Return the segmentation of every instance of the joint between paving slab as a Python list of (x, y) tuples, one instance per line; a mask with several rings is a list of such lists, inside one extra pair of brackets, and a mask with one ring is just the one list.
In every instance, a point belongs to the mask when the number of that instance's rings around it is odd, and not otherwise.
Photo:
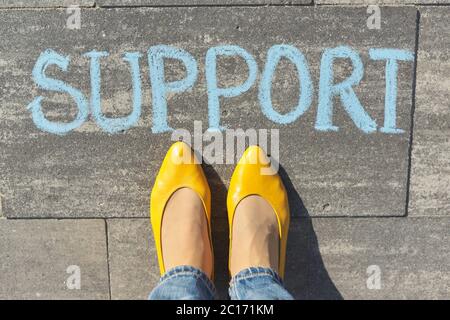
[[(316, 8), (327, 7), (358, 8), (366, 8), (369, 4), (356, 4), (322, 3), (324, 4), (312, 2), (310, 3), (268, 4), (213, 4), (181, 5), (174, 5), (170, 6), (164, 5), (135, 5), (131, 6), (111, 5), (106, 5), (100, 6), (95, 3), (92, 5), (80, 5), (79, 7), (85, 10), (98, 9), (122, 9), (129, 10), (127, 9), (150, 8), (166, 9), (189, 8), (236, 8), (245, 7), (249, 8), (274, 7), (314, 7)], [(64, 10), (68, 8), (68, 6), (38, 7), (0, 7), (0, 11), (37, 11)], [(383, 4), (378, 6), (382, 7), (401, 8), (413, 7), (418, 9), (426, 7), (426, 8), (435, 7), (449, 7), (450, 3), (431, 3), (429, 4), (405, 4), (401, 5), (397, 4)]]
[[(227, 8), (240, 7), (297, 7), (335, 7), (358, 8), (364, 8), (370, 5), (368, 4), (356, 4), (324, 3), (316, 3), (314, 0), (309, 3), (282, 3), (260, 4), (199, 4), (191, 5), (193, 4), (179, 5), (154, 5), (150, 4), (134, 5), (105, 5), (101, 6), (97, 3), (93, 3), (92, 5), (79, 5), (78, 7), (85, 9), (122, 9), (145, 8), (163, 8), (167, 9), (174, 8), (188, 8), (211, 7), (223, 7)], [(392, 3), (378, 5), (381, 7), (392, 7), (396, 8), (411, 7), (415, 7), (419, 9), (422, 7), (446, 7), (450, 6), (450, 3), (422, 3), (418, 4), (410, 3), (401, 5)], [(7, 10), (21, 11), (38, 10), (54, 10), (67, 9), (69, 6), (46, 6), (38, 7), (40, 6), (26, 7), (7, 6), (0, 8), (0, 11)]]
[(250, 8), (271, 7), (308, 7), (315, 6), (312, 4), (228, 4), (230, 5), (224, 4), (206, 4), (204, 5), (200, 4), (195, 5), (175, 5), (171, 6), (163, 5), (136, 5), (130, 6), (110, 5), (96, 6), (96, 8), (103, 9), (122, 9), (145, 8), (162, 8), (167, 9), (188, 8), (235, 8), (246, 7)]
[[(56, 6), (50, 7), (46, 6), (42, 7), (37, 6), (31, 7), (14, 7), (10, 6), (12, 7), (0, 7), (0, 11), (12, 10), (15, 11), (21, 11), (44, 10), (57, 10), (66, 9), (70, 7), (68, 6)], [(95, 8), (95, 4), (93, 5), (82, 5), (78, 6), (79, 8), (86, 9), (91, 9)]]
[(105, 234), (106, 248), (106, 252), (107, 272), (108, 288), (109, 300), (113, 299), (112, 298), (111, 289), (111, 283), (110, 264), (109, 244), (108, 229), (108, 224), (107, 219), (102, 219), (104, 220), (105, 228)]
[[(149, 217), (135, 216), (126, 216), (104, 217), (101, 218), (97, 217), (61, 217), (50, 216), (46, 217), (29, 217), (25, 218), (19, 217), (4, 217), (4, 219), (17, 221), (44, 220), (107, 220), (113, 220), (134, 219), (149, 220)], [(406, 218), (406, 215), (367, 215), (363, 216), (347, 215), (330, 215), (326, 216), (297, 216), (291, 217), (291, 221), (295, 220), (312, 219), (310, 220), (321, 219), (346, 219), (350, 218), (355, 219), (379, 219), (402, 218)], [(420, 218), (449, 218), (445, 215), (436, 215), (431, 217), (429, 216), (414, 216)], [(227, 220), (227, 217), (212, 217), (213, 221), (218, 221)]]
[(0, 193), (0, 219), (3, 219), (4, 218), (3, 211), (3, 196), (4, 198), (3, 194)]
[(421, 7), (428, 7), (426, 8), (433, 7), (441, 7), (450, 6), (450, 2), (448, 3), (424, 3), (416, 4), (416, 7), (420, 8)]
[[(66, 216), (42, 216), (20, 217), (21, 216), (7, 217), (6, 215), (5, 219), (12, 220), (72, 220), (76, 219), (89, 220), (94, 220), (105, 219), (109, 220), (118, 219), (150, 219), (146, 216), (113, 216), (109, 217), (81, 216), (78, 215), (74, 217)], [(381, 218), (399, 218), (406, 217), (406, 215), (327, 215), (319, 216), (291, 216), (291, 220), (294, 219), (312, 219), (327, 218), (331, 219), (346, 218), (358, 218), (362, 219)], [(224, 220), (228, 218), (225, 216), (223, 217), (213, 217), (213, 220)], [(439, 217), (446, 217), (444, 216), (436, 216)]]
[(410, 133), (408, 151), (408, 165), (407, 170), (406, 193), (405, 216), (406, 218), (409, 213), (409, 206), (410, 196), (411, 182), (412, 160), (412, 155), (414, 131), (414, 118), (416, 103), (416, 97), (417, 75), (418, 53), (419, 48), (420, 32), (420, 10), (417, 10), (416, 17), (416, 23), (415, 46), (415, 53), (413, 71), (412, 96), (411, 112), (410, 125)]
[[(174, 6), (160, 5), (145, 5), (123, 6), (114, 5), (104, 6), (93, 5), (91, 6), (78, 6), (84, 10), (111, 9), (119, 9), (124, 10), (144, 8), (170, 9), (189, 8), (239, 8), (243, 7), (248, 8), (275, 7), (312, 7), (312, 4), (243, 4), (221, 5), (178, 5)], [(66, 10), (69, 6), (57, 6), (53, 7), (1, 7), (0, 11), (37, 11)]]
[[(415, 8), (425, 7), (429, 8), (430, 7), (443, 7), (450, 6), (450, 2), (444, 3), (404, 3), (406, 4), (390, 3), (375, 4), (365, 3), (367, 4), (361, 3), (354, 4), (344, 3), (317, 3), (314, 1), (313, 3), (315, 7), (336, 7), (359, 8), (365, 8), (371, 5), (376, 5), (379, 7), (394, 7), (398, 8), (409, 7), (417, 7)], [(303, 4), (307, 6), (309, 4)]]
[[(444, 215), (422, 216), (415, 216), (404, 217), (406, 216), (335, 216), (295, 217), (291, 217), (291, 222), (294, 222), (306, 220), (335, 220), (344, 219), (367, 220), (393, 219), (412, 220), (445, 220), (450, 219), (450, 217)], [(107, 246), (109, 244), (108, 229), (107, 225), (108, 221), (117, 220), (148, 220), (148, 218), (140, 217), (124, 217), (102, 218), (91, 218), (91, 219), (75, 217), (69, 218), (56, 218), (52, 217), (46, 218), (30, 218), (26, 219), (20, 218), (19, 219), (15, 218), (10, 219), (5, 217), (0, 220), (17, 221), (65, 221), (88, 220), (102, 220), (105, 222), (106, 242)], [(218, 221), (222, 222), (228, 219), (225, 216), (220, 218), (213, 218), (211, 222)], [(108, 265), (108, 276), (110, 276), (109, 261), (109, 253), (107, 249)]]

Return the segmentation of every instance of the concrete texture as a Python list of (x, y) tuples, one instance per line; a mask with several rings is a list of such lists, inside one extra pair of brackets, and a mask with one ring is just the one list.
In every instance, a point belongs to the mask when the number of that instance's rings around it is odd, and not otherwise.
[[(443, 243), (449, 243), (450, 219), (380, 218), (378, 219), (314, 219), (310, 221), (302, 219), (291, 228), (288, 253), (288, 268), (286, 274), (286, 286), (300, 299), (333, 299), (341, 296), (345, 299), (448, 299), (450, 291), (450, 256)], [(380, 289), (376, 289), (371, 281), (374, 274), (374, 266), (380, 269)]]
[(419, 55), (417, 70), (417, 81), (416, 100), (412, 157), (410, 209), (410, 215), (415, 216), (450, 216), (450, 82), (450, 30), (447, 25), (450, 18), (450, 7), (426, 9), (421, 10), (421, 19)]
[(419, 4), (424, 5), (431, 4), (429, 5), (438, 4), (446, 4), (450, 3), (450, 0), (314, 0), (314, 3), (319, 5), (323, 4), (330, 5), (370, 5), (368, 4), (375, 5), (393, 5), (398, 6)]
[[(199, 78), (193, 91), (169, 96), (169, 125), (191, 129), (194, 120), (202, 120), (207, 127), (207, 99), (204, 70), (204, 55), (210, 47), (221, 44), (238, 44), (254, 55), (261, 72), (269, 46), (281, 43), (291, 43), (306, 55), (314, 82), (314, 100), (309, 111), (292, 125), (280, 126), (268, 121), (260, 112), (256, 86), (240, 97), (222, 100), (222, 124), (232, 128), (279, 128), (281, 138), (281, 173), (288, 190), (293, 217), (289, 240), (286, 286), (299, 299), (448, 299), (450, 295), (450, 233), (450, 136), (449, 87), (450, 62), (449, 5), (405, 7), (406, 3), (444, 4), (450, 1), (392, 0), (382, 1), (400, 8), (382, 8), (382, 30), (366, 30), (366, 6), (374, 1), (316, 0), (317, 6), (235, 8), (236, 4), (302, 4), (310, 1), (258, 0), (216, 0), (222, 8), (159, 8), (81, 9), (81, 30), (67, 30), (66, 5), (94, 6), (94, 1), (0, 1), (0, 70), (3, 76), (0, 97), (0, 299), (145, 299), (158, 280), (159, 274), (148, 214), (150, 188), (170, 141), (170, 134), (151, 134), (152, 106), (146, 52), (154, 44), (169, 44), (188, 50), (199, 62)], [(413, 63), (401, 63), (399, 71), (398, 123), (407, 132), (396, 136), (361, 134), (343, 111), (339, 101), (335, 101), (334, 123), (341, 128), (338, 132), (324, 134), (313, 130), (316, 112), (320, 57), (325, 48), (344, 44), (351, 46), (361, 54), (366, 74), (356, 93), (371, 116), (381, 125), (383, 120), (384, 88), (384, 63), (369, 61), (366, 52), (373, 47), (388, 47), (415, 50), (416, 27), (420, 28), (415, 94), (413, 98)], [(120, 56), (126, 51), (142, 52), (143, 115), (136, 128), (111, 136), (101, 131), (92, 119), (68, 136), (60, 137), (38, 131), (26, 106), (38, 95), (44, 96), (44, 114), (53, 120), (66, 121), (73, 119), (76, 109), (70, 96), (43, 91), (33, 83), (31, 71), (40, 53), (48, 47), (72, 58), (67, 73), (51, 65), (47, 75), (66, 81), (90, 97), (89, 60), (80, 56), (93, 49), (110, 51), (111, 56), (102, 60), (102, 107), (108, 117), (123, 116), (130, 111), (131, 89), (129, 69)], [(228, 234), (225, 205), (226, 191), (233, 165), (204, 165), (213, 193), (213, 239), (215, 252), (216, 282), (221, 297), (227, 297)], [(296, 103), (298, 82), (291, 64), (281, 61), (273, 89), (274, 104), (279, 112), (286, 112)], [(219, 59), (219, 83), (224, 86), (236, 85), (246, 79), (246, 68), (240, 59)], [(118, 6), (178, 6), (182, 1), (123, 1), (112, 3)], [(67, 267), (79, 265), (81, 273), (81, 290), (69, 290)], [(178, 64), (168, 61), (166, 67), (168, 81), (183, 77), (184, 71)], [(350, 73), (350, 65), (342, 61), (334, 71), (341, 80)], [(413, 144), (409, 151), (411, 108), (415, 100)], [(81, 219), (84, 217), (146, 217), (126, 219)], [(207, 3), (203, 0), (194, 0), (186, 4), (194, 7)], [(112, 0), (97, 0), (97, 6), (111, 4)], [(381, 272), (379, 290), (375, 281), (377, 269)], [(409, 198), (408, 217), (387, 217), (404, 215)], [(79, 218), (58, 221), (54, 217)], [(421, 13), (420, 21), (416, 21), (416, 9)], [(409, 163), (411, 168), (408, 186)]]
[(67, 7), (71, 5), (76, 5), (84, 7), (89, 7), (94, 6), (96, 0), (0, 0), (0, 8), (48, 8), (63, 7)]
[(157, 283), (160, 277), (159, 270), (154, 242), (151, 231), (149, 219), (107, 219), (110, 270), (111, 294), (111, 299), (146, 299), (150, 291)]
[[(52, 220), (0, 220), (0, 299), (109, 299), (109, 290), (106, 243), (105, 222), (100, 220), (66, 220), (62, 221)], [(80, 289), (68, 289), (66, 282), (71, 276), (73, 271), (67, 272), (68, 267), (73, 265), (79, 266), (81, 276)]]
[(185, 6), (190, 5), (194, 6), (199, 5), (203, 6), (240, 5), (263, 5), (270, 4), (274, 5), (293, 4), (311, 4), (313, 0), (97, 0), (96, 3), (100, 6), (114, 7), (127, 6)]
[[(293, 219), (289, 236), (285, 285), (298, 299), (448, 299), (450, 291), (450, 252), (441, 244), (450, 242), (450, 220), (445, 218), (440, 219), (386, 218), (364, 218), (312, 219)], [(127, 219), (108, 221), (112, 298), (135, 299), (146, 298), (151, 289), (156, 283), (159, 273), (152, 241), (147, 236), (151, 232), (148, 219)], [(222, 219), (213, 222), (214, 243), (216, 259), (216, 282), (221, 298), (227, 298), (227, 286), (228, 236), (226, 221)], [(376, 289), (370, 280), (373, 272), (370, 266), (379, 266), (381, 289)]]
[[(171, 96), (169, 102), (169, 123), (172, 127), (192, 129), (194, 120), (202, 120), (206, 131), (207, 121), (207, 97), (204, 74), (204, 56), (208, 48), (224, 43), (240, 45), (253, 54), (262, 70), (267, 50), (274, 44), (289, 43), (302, 50), (308, 61), (314, 84), (314, 95), (310, 110), (293, 124), (282, 126), (269, 121), (261, 112), (255, 86), (239, 97), (221, 100), (222, 124), (230, 128), (280, 128), (280, 160), (293, 207), (293, 215), (330, 216), (403, 216), (405, 211), (410, 118), (412, 95), (413, 62), (400, 63), (398, 81), (398, 126), (406, 131), (402, 134), (390, 135), (379, 132), (368, 135), (357, 129), (336, 98), (333, 123), (341, 128), (338, 132), (318, 132), (313, 129), (316, 116), (320, 58), (325, 48), (349, 45), (359, 52), (365, 67), (365, 77), (355, 91), (367, 111), (381, 127), (384, 115), (385, 62), (368, 60), (369, 48), (389, 47), (414, 51), (415, 42), (416, 12), (415, 8), (385, 8), (382, 30), (367, 30), (365, 8), (259, 7), (261, 8), (152, 8), (82, 10), (82, 30), (67, 30), (65, 10), (43, 10), (37, 15), (32, 11), (24, 10), (0, 13), (0, 22), (5, 26), (0, 47), (2, 71), (6, 80), (0, 96), (1, 107), (0, 166), (4, 216), (11, 217), (143, 217), (148, 215), (150, 189), (163, 157), (171, 142), (169, 134), (151, 134), (151, 100), (146, 56), (141, 59), (143, 91), (143, 114), (137, 126), (121, 134), (107, 135), (91, 120), (74, 132), (62, 137), (40, 131), (33, 122), (27, 106), (36, 96), (43, 95), (46, 115), (52, 120), (69, 121), (76, 111), (72, 100), (67, 94), (55, 94), (38, 89), (31, 78), (31, 71), (41, 52), (49, 48), (72, 58), (67, 73), (52, 66), (47, 73), (70, 84), (90, 96), (89, 61), (81, 55), (93, 49), (110, 51), (111, 57), (102, 59), (102, 107), (107, 116), (127, 115), (130, 105), (130, 82), (129, 67), (120, 59), (124, 51), (137, 51), (144, 54), (151, 45), (168, 44), (183, 48), (198, 60), (200, 73), (197, 83), (192, 91)], [(279, 112), (286, 112), (298, 102), (298, 84), (295, 67), (288, 63), (280, 63), (273, 88), (273, 101)], [(233, 169), (233, 165), (214, 165), (206, 169), (214, 192), (214, 212), (223, 217), (226, 188)], [(221, 85), (236, 85), (248, 75), (241, 59), (231, 58), (219, 63), (218, 71)], [(336, 67), (336, 78), (342, 79), (351, 72), (349, 63), (342, 61)], [(169, 64), (167, 76), (175, 78), (183, 72), (180, 66)]]

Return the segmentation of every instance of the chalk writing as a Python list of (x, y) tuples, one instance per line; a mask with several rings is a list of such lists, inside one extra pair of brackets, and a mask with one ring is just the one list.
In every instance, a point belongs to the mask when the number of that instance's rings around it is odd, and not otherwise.
[[(388, 134), (401, 134), (405, 131), (397, 126), (397, 104), (398, 69), (399, 61), (414, 61), (414, 54), (408, 51), (392, 48), (373, 48), (368, 51), (371, 60), (385, 60), (385, 101), (383, 126), (379, 128), (376, 122), (366, 111), (355, 93), (354, 89), (362, 80), (364, 73), (364, 65), (358, 52), (347, 46), (324, 49), (321, 57), (317, 115), (314, 128), (319, 131), (339, 131), (338, 127), (333, 124), (333, 98), (339, 96), (342, 107), (358, 129), (367, 134), (378, 131)], [(83, 55), (90, 59), (91, 96), (89, 103), (81, 91), (59, 80), (46, 77), (46, 70), (51, 65), (55, 65), (66, 72), (71, 59), (49, 49), (41, 53), (32, 71), (32, 77), (37, 86), (44, 90), (66, 93), (75, 101), (78, 111), (76, 117), (70, 122), (60, 122), (47, 120), (42, 110), (43, 95), (36, 97), (28, 106), (34, 123), (39, 129), (53, 134), (64, 135), (81, 126), (88, 118), (90, 111), (94, 120), (103, 131), (113, 134), (130, 129), (137, 123), (141, 115), (142, 99), (142, 92), (139, 63), (142, 56), (139, 52), (125, 52), (123, 58), (129, 65), (131, 74), (133, 91), (133, 104), (131, 113), (125, 117), (115, 118), (108, 118), (101, 112), (101, 83), (100, 60), (109, 56), (107, 52), (92, 51)], [(282, 125), (293, 123), (305, 113), (311, 106), (314, 90), (307, 60), (300, 50), (290, 45), (273, 45), (268, 51), (266, 62), (262, 72), (258, 90), (258, 98), (262, 113), (273, 122)], [(220, 98), (236, 97), (248, 91), (257, 81), (259, 69), (256, 61), (251, 53), (237, 45), (215, 46), (206, 51), (205, 69), (208, 103), (209, 130), (214, 131), (226, 129), (220, 122)], [(198, 74), (198, 65), (194, 57), (188, 52), (180, 48), (166, 45), (157, 45), (149, 48), (147, 55), (152, 96), (152, 133), (159, 133), (173, 131), (168, 122), (168, 108), (167, 97), (169, 93), (180, 93), (191, 89), (196, 85)], [(296, 67), (299, 84), (299, 102), (291, 111), (283, 114), (273, 109), (271, 93), (274, 74), (279, 63), (283, 57)], [(217, 56), (235, 56), (244, 60), (248, 68), (247, 79), (240, 85), (228, 87), (220, 87), (217, 78)], [(170, 82), (165, 81), (165, 59), (177, 59), (185, 66), (186, 74), (183, 79)], [(352, 71), (350, 76), (336, 84), (334, 80), (333, 67), (337, 59), (345, 59), (351, 61)]]

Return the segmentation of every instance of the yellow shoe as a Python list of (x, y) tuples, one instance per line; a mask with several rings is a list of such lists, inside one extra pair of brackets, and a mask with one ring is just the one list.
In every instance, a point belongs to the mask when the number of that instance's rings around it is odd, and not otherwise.
[[(237, 165), (231, 179), (227, 199), (227, 203), (229, 226), (230, 245), (229, 250), (229, 256), (231, 259), (231, 253), (233, 220), (236, 208), (241, 201), (248, 196), (257, 195), (265, 199), (271, 206), (277, 217), (279, 228), (280, 243), (279, 252), (279, 273), (282, 279), (284, 276), (287, 240), (290, 218), (289, 207), (287, 193), (280, 177), (270, 166), (270, 161), (263, 150), (257, 146), (250, 146), (244, 153)], [(272, 175), (266, 175), (269, 171)], [(265, 174), (261, 174), (263, 169)]]
[(161, 231), (164, 211), (167, 203), (173, 193), (182, 188), (189, 188), (196, 192), (202, 201), (208, 224), (208, 228), (211, 250), (213, 249), (211, 238), (211, 196), (210, 189), (202, 168), (193, 150), (185, 142), (176, 142), (171, 146), (164, 159), (159, 172), (157, 176), (151, 193), (150, 202), (150, 216), (161, 275), (166, 272), (164, 265), (161, 236)]

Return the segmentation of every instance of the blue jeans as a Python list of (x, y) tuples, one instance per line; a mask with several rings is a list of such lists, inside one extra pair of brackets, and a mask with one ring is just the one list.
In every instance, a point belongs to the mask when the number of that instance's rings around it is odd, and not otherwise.
[[(214, 285), (206, 275), (201, 270), (188, 266), (177, 266), (164, 274), (157, 285), (149, 295), (149, 300), (212, 300), (218, 297)], [(293, 298), (283, 286), (281, 278), (272, 270), (268, 268), (258, 267), (251, 267), (241, 271), (233, 277), (230, 283), (229, 293), (231, 300), (292, 300)]]

